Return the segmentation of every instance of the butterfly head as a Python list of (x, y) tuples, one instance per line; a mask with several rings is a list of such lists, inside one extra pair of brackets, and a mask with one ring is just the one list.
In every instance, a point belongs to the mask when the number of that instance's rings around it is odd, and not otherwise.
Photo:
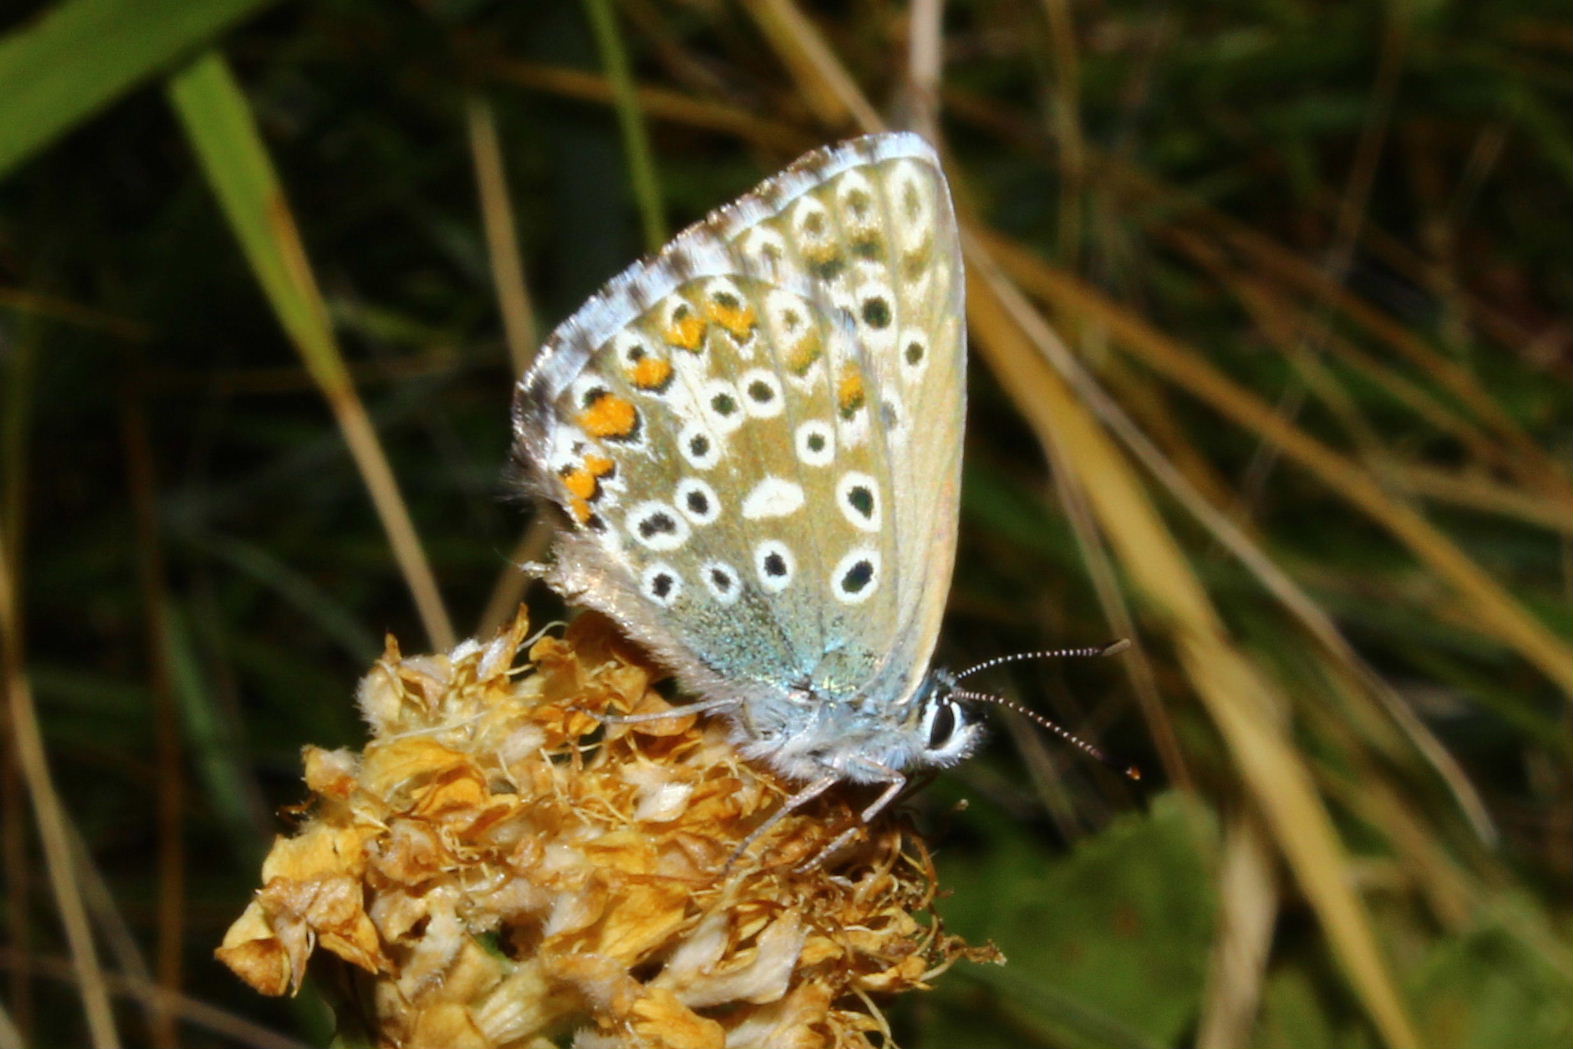
[(957, 764), (975, 750), (983, 738), (984, 729), (975, 709), (956, 694), (956, 679), (950, 672), (934, 668), (926, 678), (918, 699), (915, 731), (922, 743), (915, 763), (933, 767), (947, 767)]

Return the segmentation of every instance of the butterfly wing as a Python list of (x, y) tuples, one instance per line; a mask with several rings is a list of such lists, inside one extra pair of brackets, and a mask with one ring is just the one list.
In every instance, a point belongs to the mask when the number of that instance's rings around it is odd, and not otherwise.
[[(834, 666), (835, 676), (851, 671), (859, 694), (882, 704), (908, 699), (927, 669), (939, 631), (954, 561), (965, 398), (965, 355), (963, 271), (955, 218), (946, 182), (931, 147), (915, 135), (875, 136), (834, 149), (816, 185), (738, 239), (747, 257), (768, 263), (779, 234), (797, 270), (808, 273), (834, 314), (849, 321), (870, 428), (869, 468), (877, 478), (884, 519), (879, 530), (881, 567), (893, 606), (887, 619), (858, 616), (847, 634), (849, 666)], [(867, 150), (865, 163), (846, 163), (845, 149), (856, 153)]]
[(568, 516), (549, 581), (564, 594), (611, 615), (708, 697), (768, 700), (796, 688), (847, 701), (900, 702), (915, 688), (933, 651), (953, 561), (964, 385), (960, 258), (948, 193), (931, 148), (915, 135), (876, 135), (809, 154), (753, 192), (677, 237), (660, 255), (621, 274), (555, 332), (515, 397), (517, 452), (537, 487)]

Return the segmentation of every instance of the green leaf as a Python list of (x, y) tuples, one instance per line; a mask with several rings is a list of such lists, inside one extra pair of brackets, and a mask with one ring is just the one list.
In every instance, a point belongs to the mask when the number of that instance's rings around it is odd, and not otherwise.
[[(1438, 945), (1412, 976), (1409, 999), (1416, 1003), (1427, 1044), (1465, 1049), (1533, 1049), (1573, 1044), (1573, 984), (1559, 965), (1566, 962), (1565, 952), (1555, 960), (1535, 951), (1505, 925), (1488, 920), (1468, 933)], [(1545, 923), (1545, 915), (1526, 899), (1502, 906), (1499, 911), (1522, 910), (1521, 921)]]
[(45, 147), (76, 124), (213, 39), (234, 22), (274, 0), (75, 0), (56, 6), (31, 23), (0, 40), (0, 99), (4, 99), (4, 118), (0, 120), (0, 176)]
[(1179, 794), (1158, 796), (1148, 813), (1125, 816), (1057, 861), (1035, 846), (1011, 846), (1003, 836), (983, 857), (944, 864), (941, 883), (955, 892), (942, 909), (948, 927), (974, 941), (993, 939), (1009, 959), (1002, 969), (963, 967), (956, 972), (986, 984), (994, 993), (997, 1010), (1056, 1046), (1173, 1045), (1194, 1022), (1205, 981), (1216, 904), (1212, 873), (1217, 835), (1209, 815)]

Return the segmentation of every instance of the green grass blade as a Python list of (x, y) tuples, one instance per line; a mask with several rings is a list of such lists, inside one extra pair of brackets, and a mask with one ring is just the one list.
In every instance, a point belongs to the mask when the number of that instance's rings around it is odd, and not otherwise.
[(646, 250), (657, 252), (667, 239), (666, 229), (655, 166), (627, 55), (612, 6), (607, 0), (586, 0), (585, 6), (605, 71), (614, 93), (614, 101), (641, 218)]
[(168, 92), (192, 146), (244, 252), (275, 313), (334, 412), (433, 643), (441, 649), (453, 646), (455, 635), (434, 576), (390, 466), (342, 356), (300, 234), (245, 97), (221, 54), (209, 51), (171, 79)]
[(0, 120), (0, 177), (83, 120), (218, 35), (231, 24), (272, 0), (75, 0), (54, 7), (40, 18), (0, 40), (0, 99), (4, 99), (4, 118)]
[(351, 385), (336, 345), (331, 325), (281, 186), (260, 137), (246, 99), (222, 56), (210, 51), (170, 79), (170, 95), (192, 145), (253, 270), (286, 333), (301, 352), (314, 378), (331, 392)]

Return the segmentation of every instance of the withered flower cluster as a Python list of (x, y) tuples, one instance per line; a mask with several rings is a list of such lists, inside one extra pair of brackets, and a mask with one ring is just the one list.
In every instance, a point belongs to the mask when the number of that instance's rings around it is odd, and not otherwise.
[(921, 987), (959, 958), (995, 960), (992, 948), (970, 948), (944, 933), (932, 909), (935, 877), (924, 844), (895, 818), (881, 819), (827, 864), (801, 869), (856, 820), (855, 798), (827, 798), (787, 817), (728, 868), (733, 851), (789, 794), (792, 786), (740, 760), (719, 718), (683, 716), (628, 725), (604, 724), (593, 715), (671, 709), (650, 684), (659, 676), (598, 617), (581, 616), (562, 639), (542, 637), (520, 662), (529, 626), (522, 615), (490, 643), (465, 642), (448, 655), (401, 656), (394, 642), (359, 687), (359, 703), (373, 736), (362, 752), (305, 750), (308, 814), (292, 837), (277, 839), (262, 869), (262, 888), (226, 936), (217, 956), (257, 990), (274, 996), (299, 990), (310, 954), (319, 946), (355, 968), (376, 1044), (405, 1047), (672, 1047), (856, 1047), (890, 1043), (874, 1000)]

